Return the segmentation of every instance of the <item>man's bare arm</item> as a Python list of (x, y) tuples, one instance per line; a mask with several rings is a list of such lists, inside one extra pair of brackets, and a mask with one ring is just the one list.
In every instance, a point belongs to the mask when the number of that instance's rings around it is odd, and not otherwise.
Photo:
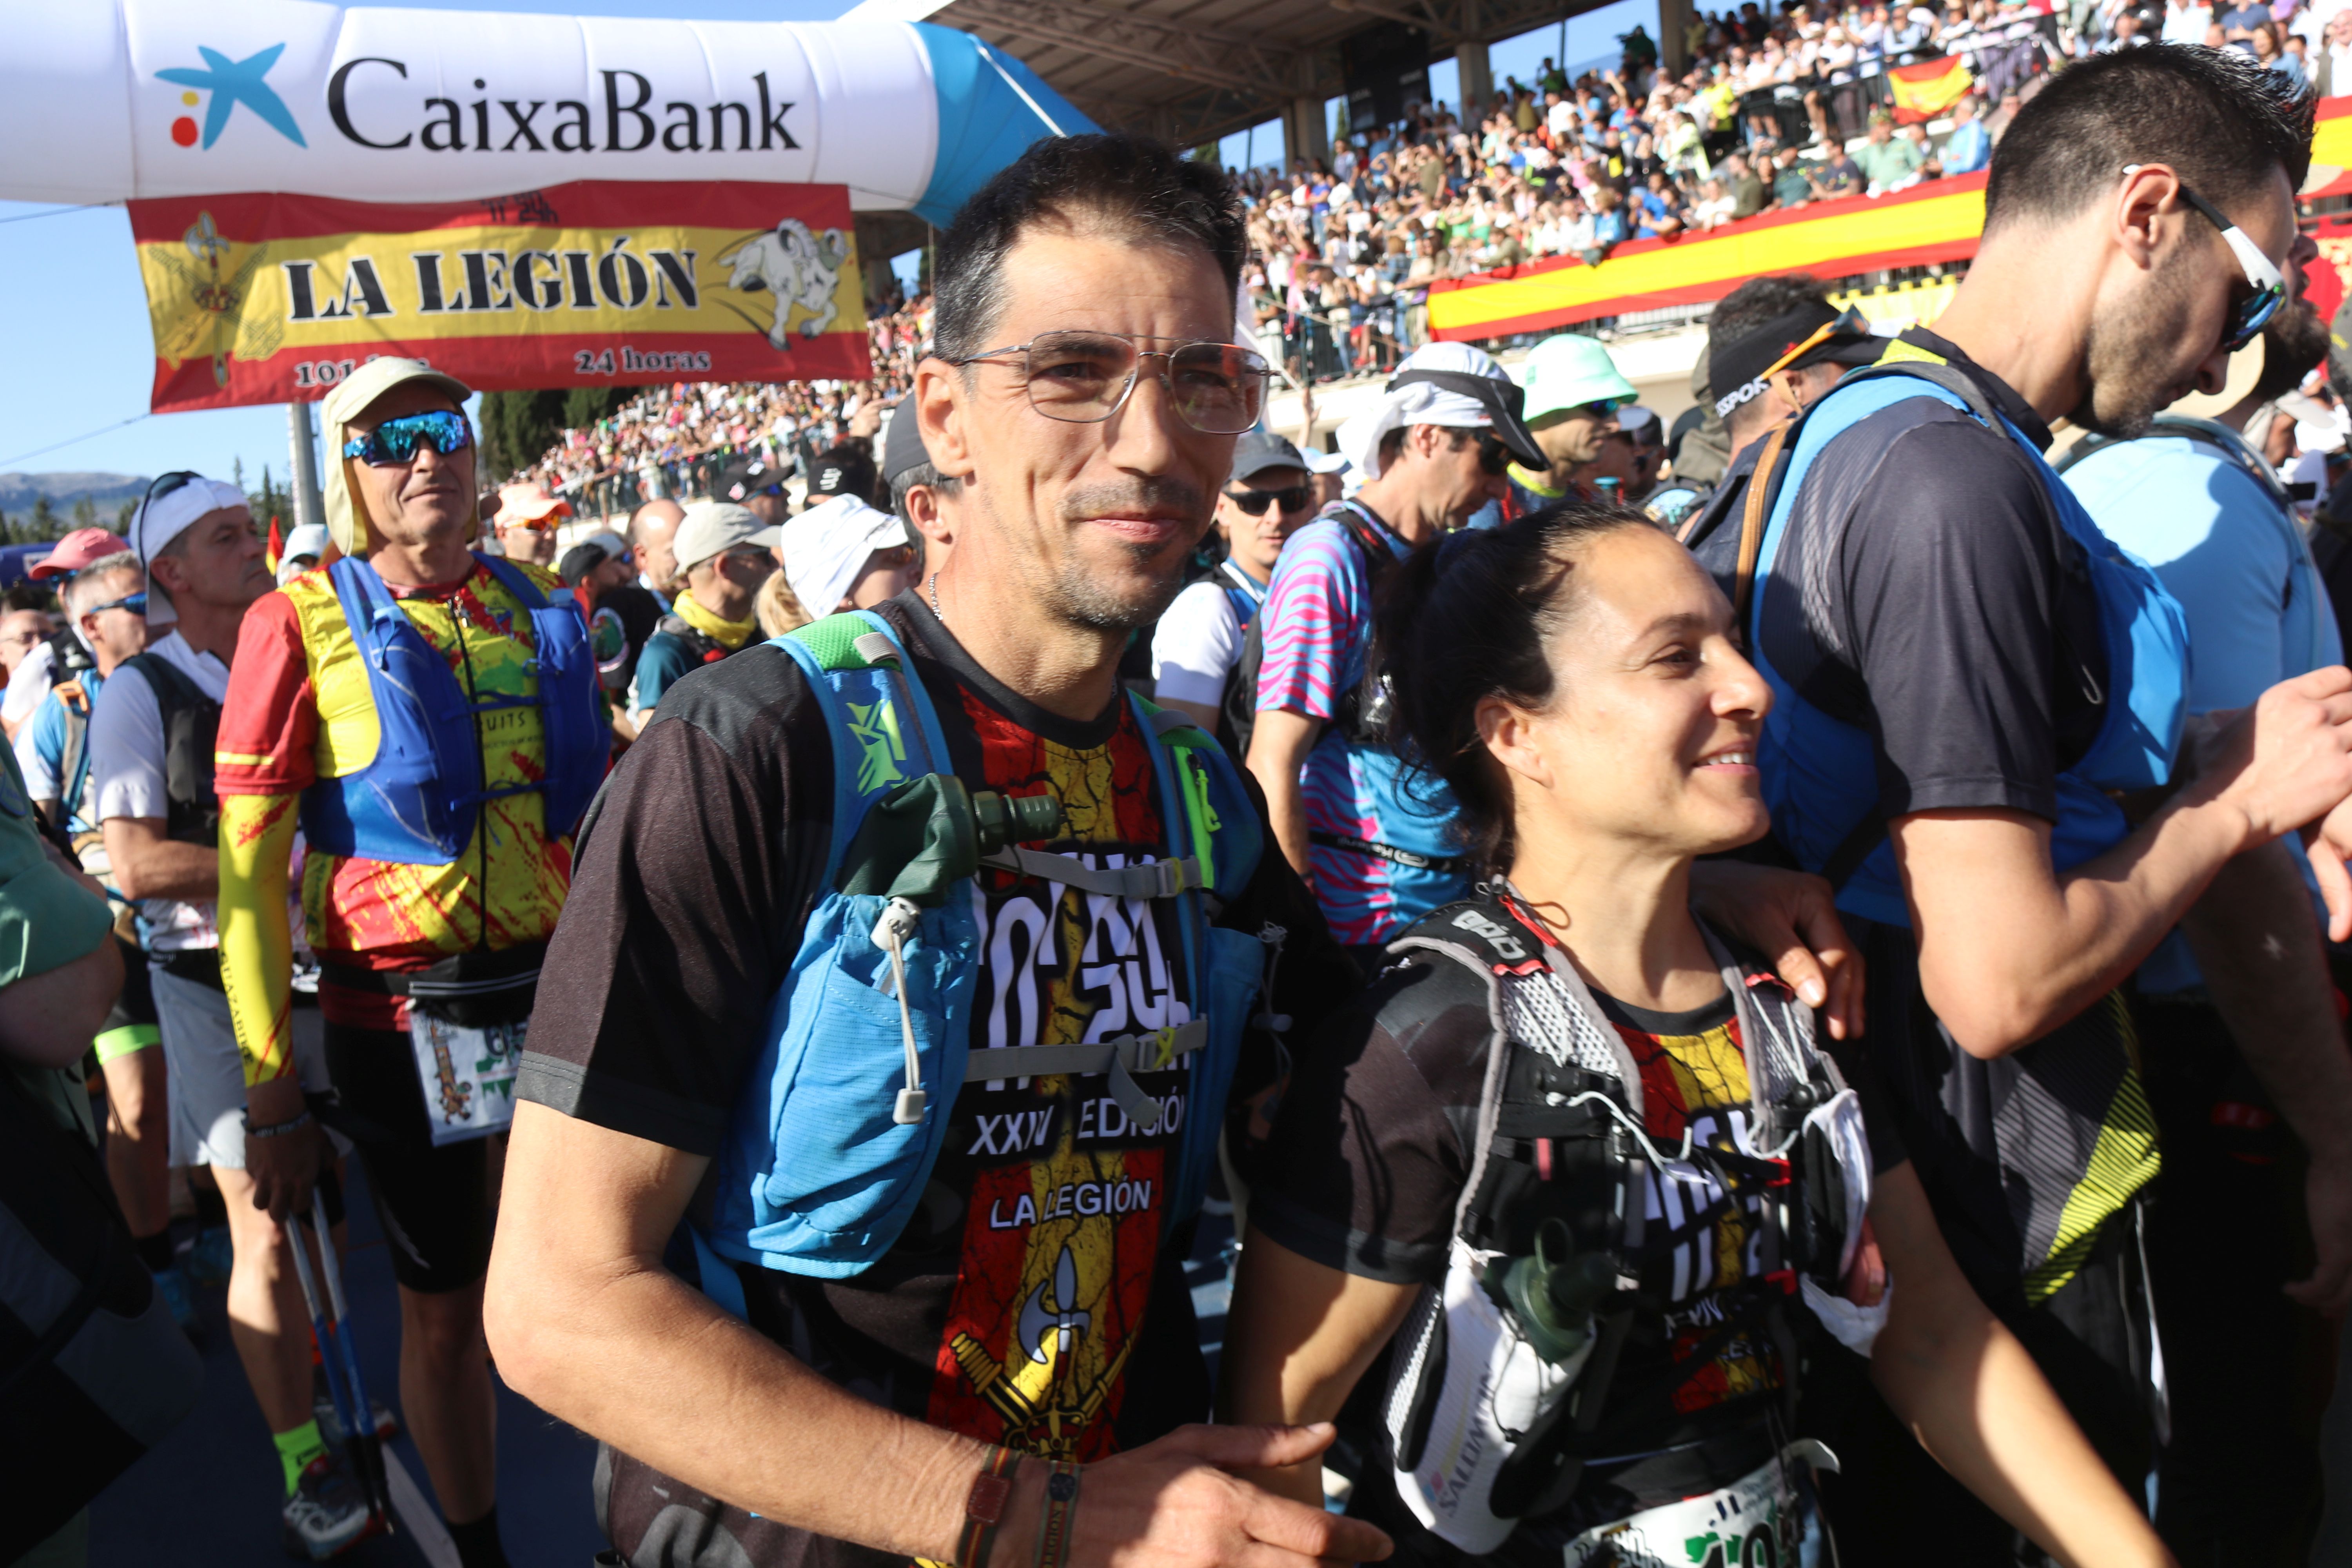
[(1268, 709), (1256, 713), (1247, 761), (1250, 771), (1257, 778), (1266, 798), (1269, 824), (1281, 851), (1302, 879), (1311, 881), (1308, 833), (1301, 774), (1307, 758), (1320, 737), (1325, 721), (1290, 709)]
[[(881, 1409), (832, 1384), (662, 1268), (660, 1257), (709, 1161), (527, 1103), (517, 1107), (488, 1287), (485, 1324), (502, 1377), (544, 1409), (709, 1495), (803, 1529), (909, 1557), (952, 1561), (969, 1485), (983, 1466), (986, 1445)], [(1379, 1531), (1265, 1493), (1225, 1474), (1225, 1468), (1299, 1463), (1329, 1443), (1328, 1429), (1191, 1427), (1087, 1468), (1073, 1561), (1178, 1565), (1309, 1568), (1308, 1558), (1374, 1559), (1387, 1552)], [(1001, 1568), (1026, 1559), (1046, 1472), (1043, 1464), (1023, 1465), (993, 1561)]]
[(111, 871), (126, 898), (205, 901), (218, 897), (218, 851), (212, 847), (178, 842), (166, 837), (166, 818), (109, 817), (101, 824)]
[(2259, 1080), (2310, 1153), (2306, 1208), (2317, 1256), (2313, 1277), (2289, 1292), (2328, 1317), (2340, 1317), (2352, 1302), (2352, 1053), (2347, 1053), (2315, 920), (2292, 849), (2277, 841), (2239, 857), (2226, 865), (2180, 922), (2199, 962), (2209, 994)]

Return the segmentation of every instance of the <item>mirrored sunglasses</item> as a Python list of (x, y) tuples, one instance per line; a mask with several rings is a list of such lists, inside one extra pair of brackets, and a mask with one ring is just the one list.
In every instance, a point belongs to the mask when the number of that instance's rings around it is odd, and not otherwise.
[(473, 441), (470, 425), (462, 415), (451, 411), (438, 410), (386, 420), (364, 436), (346, 441), (341, 455), (361, 459), (373, 467), (402, 466), (412, 461), (420, 444), (429, 444), (436, 453), (446, 456), (471, 447)]

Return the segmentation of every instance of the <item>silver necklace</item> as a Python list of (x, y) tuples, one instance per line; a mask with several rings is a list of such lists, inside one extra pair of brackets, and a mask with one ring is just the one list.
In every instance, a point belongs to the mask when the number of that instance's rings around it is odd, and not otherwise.
[(930, 606), (933, 610), (935, 616), (944, 627), (945, 618), (937, 592), (938, 573), (934, 572), (930, 576), (928, 584)]

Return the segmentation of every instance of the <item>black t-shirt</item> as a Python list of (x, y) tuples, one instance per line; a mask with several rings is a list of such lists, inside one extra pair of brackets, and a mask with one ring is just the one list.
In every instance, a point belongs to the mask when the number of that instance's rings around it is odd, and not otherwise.
[[(2055, 819), (2057, 775), (2095, 739), (2105, 710), (2094, 698), (2106, 684), (2098, 606), (2086, 573), (2073, 565), (2045, 484), (2011, 438), (1937, 396), (1901, 400), (1859, 421), (1824, 446), (1801, 483), (1757, 609), (1761, 652), (1806, 700), (1873, 738), (1879, 810), (1887, 820), (1926, 810), (1996, 809)], [(2137, 1123), (2130, 1091), (2120, 1094), (2112, 1009), (2096, 1007), (2052, 1038), (1993, 1063), (1969, 1057), (1945, 1033), (1921, 993), (1914, 933), (1847, 915), (1868, 964), (1870, 1053), (1886, 1079), (1904, 1135), (1957, 1258), (1980, 1294), (1999, 1310), (2021, 1305), (2021, 1275), (2052, 1268), (2063, 1215), (2085, 1186), (2103, 1118)], [(1914, 328), (1901, 341), (1947, 360), (2030, 440), (2046, 447), (2049, 429), (2013, 389), (1937, 335)]]
[[(1176, 1118), (1153, 1137), (1129, 1123), (1098, 1077), (965, 1083), (932, 1179), (904, 1234), (880, 1262), (854, 1279), (824, 1281), (740, 1266), (751, 1323), (839, 1384), (917, 1419), (1033, 1452), (1091, 1460), (1206, 1415), (1208, 1385), (1181, 1269), (1181, 1240), (1164, 1221)], [(619, 765), (583, 830), (570, 900), (548, 955), (518, 1093), (565, 1113), (700, 1155), (719, 1151), (756, 1057), (817, 889), (833, 828), (831, 740), (796, 662), (763, 644), (679, 679)], [(1181, 1021), (1191, 1008), (1174, 905), (1099, 898), (1002, 872), (982, 872), (981, 969), (971, 1004), (974, 1047), (1098, 1038)], [(1043, 711), (989, 678), (910, 595), (884, 606), (937, 710), (958, 775), (978, 787), (1058, 795), (1068, 817), (1063, 847), (1097, 858), (1163, 852), (1148, 749), (1124, 696), (1097, 721), (1077, 722)], [(615, 1453), (604, 1500), (613, 1537), (635, 1562), (665, 1510), (682, 1505), (738, 1541), (752, 1563), (881, 1564), (889, 1557), (745, 1516)], [(1269, 921), (1288, 931), (1275, 1009), (1315, 1020), (1354, 990), (1354, 971), (1268, 836), (1255, 878), (1216, 918), (1255, 934)], [(1157, 1097), (1181, 1091), (1181, 1070), (1138, 1078)], [(1272, 1070), (1244, 1059), (1235, 1096)]]
[[(1493, 1026), (1486, 980), (1454, 960), (1419, 952), (1382, 973), (1358, 1000), (1337, 1015), (1295, 1070), (1277, 1117), (1267, 1167), (1251, 1199), (1251, 1226), (1290, 1250), (1332, 1269), (1394, 1284), (1440, 1284), (1472, 1158)], [(1682, 1373), (1666, 1417), (1640, 1404), (1629, 1420), (1607, 1405), (1592, 1448), (1596, 1457), (1626, 1457), (1715, 1436), (1728, 1423), (1757, 1419), (1780, 1382), (1775, 1349), (1745, 1333), (1707, 1350), (1720, 1314), (1717, 1297), (1758, 1273), (1755, 1216), (1736, 1205), (1714, 1228), (1662, 1260), (1661, 1279), (1643, 1282), (1670, 1304), (1665, 1334), (1646, 1331), (1631, 1335), (1611, 1389), (1638, 1392)], [(1739, 1024), (1727, 994), (1687, 1012), (1662, 1015), (1594, 994), (1642, 1075), (1646, 1133), (1670, 1149), (1688, 1131), (1703, 1146), (1727, 1137), (1724, 1117), (1748, 1105), (1748, 1085)], [(1906, 1157), (1874, 1077), (1840, 1053), (1840, 1066), (1863, 1100), (1875, 1168), (1888, 1170)], [(1767, 965), (1740, 955), (1749, 984), (1778, 985)], [(1503, 1020), (1516, 1035), (1523, 1026), (1516, 1004), (1507, 1000)], [(1649, 1175), (1651, 1214), (1662, 1213), (1655, 1173)], [(1711, 1355), (1712, 1365), (1677, 1366), (1700, 1352)], [(1558, 986), (1548, 973), (1524, 984)]]

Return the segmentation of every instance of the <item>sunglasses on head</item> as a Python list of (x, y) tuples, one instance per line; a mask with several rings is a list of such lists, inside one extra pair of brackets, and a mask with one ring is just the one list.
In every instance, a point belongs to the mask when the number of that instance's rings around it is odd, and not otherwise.
[[(2284, 276), (2246, 233), (2183, 183), (2177, 186), (2183, 200), (2214, 225), (2237, 259), (2252, 291), (2246, 297), (2232, 301), (2222, 341), (2223, 352), (2234, 353), (2257, 336), (2288, 296), (2287, 282)], [(2139, 171), (2144, 165), (2125, 165), (2124, 174), (2127, 176)]]
[(1311, 497), (1311, 489), (1307, 483), (1276, 489), (1246, 489), (1224, 491), (1224, 495), (1246, 514), (1253, 517), (1263, 516), (1270, 505), (1286, 513), (1300, 510), (1307, 506)]
[(437, 410), (385, 420), (365, 435), (346, 441), (341, 452), (345, 458), (360, 459), (373, 467), (402, 466), (412, 461), (420, 444), (429, 444), (436, 453), (446, 456), (468, 448), (474, 444), (470, 426), (462, 415), (447, 410)]
[(146, 591), (142, 591), (110, 601), (87, 607), (82, 614), (97, 614), (120, 608), (141, 617), (146, 616), (148, 597)]

